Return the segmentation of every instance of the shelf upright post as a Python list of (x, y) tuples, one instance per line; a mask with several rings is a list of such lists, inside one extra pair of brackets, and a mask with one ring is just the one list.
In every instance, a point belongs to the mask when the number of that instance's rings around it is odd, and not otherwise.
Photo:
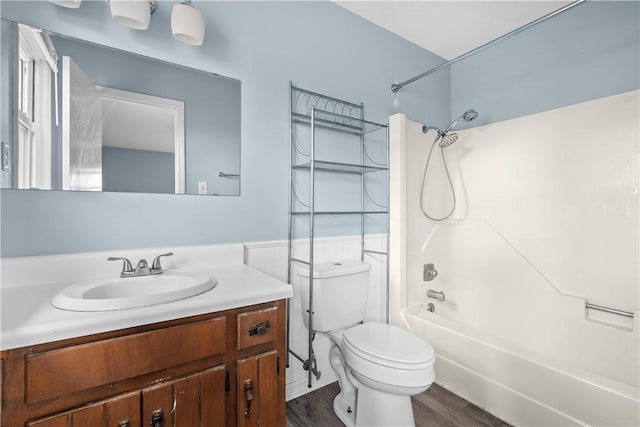
[(391, 174), (390, 165), (390, 152), (389, 123), (387, 123), (386, 132), (386, 163), (387, 167), (386, 178), (386, 208), (387, 212), (386, 217), (386, 285), (386, 304), (385, 317), (387, 325), (390, 321), (390, 207), (390, 172)]
[(360, 163), (363, 167), (360, 175), (361, 187), (360, 191), (361, 193), (361, 214), (360, 218), (361, 226), (361, 239), (360, 243), (361, 249), (361, 261), (364, 261), (365, 241), (365, 214), (364, 216), (365, 208), (365, 172), (364, 174), (365, 157), (364, 153), (365, 147), (365, 120), (364, 103), (360, 103), (360, 117), (361, 121), (360, 125), (361, 129), (360, 134), (361, 143), (360, 146)]
[[(292, 250), (293, 202), (293, 167), (295, 163), (293, 156), (294, 156), (293, 142), (293, 122), (292, 118), (294, 109), (294, 101), (293, 84), (290, 80), (289, 85), (290, 112), (289, 117), (289, 131), (290, 135), (289, 156), (290, 163), (289, 172), (289, 188), (288, 211), (288, 242), (287, 273), (287, 283), (293, 286), (292, 279)], [(289, 368), (290, 352), (290, 315), (291, 309), (289, 300), (287, 300), (286, 309), (286, 347), (285, 366)]]
[(315, 214), (315, 123), (316, 109), (312, 105), (310, 115), (310, 182), (310, 236), (309, 259), (309, 283), (308, 332), (308, 387), (312, 388), (312, 379), (315, 355), (313, 349), (313, 301), (314, 261), (314, 256)]

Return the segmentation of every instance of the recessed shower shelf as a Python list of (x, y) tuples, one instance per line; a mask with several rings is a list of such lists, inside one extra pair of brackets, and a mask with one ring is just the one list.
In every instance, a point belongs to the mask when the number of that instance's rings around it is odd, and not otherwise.
[[(387, 127), (384, 125), (364, 120), (357, 118), (323, 110), (315, 109), (315, 127), (326, 128), (347, 133), (358, 135), (366, 134)], [(294, 123), (311, 125), (311, 114), (305, 114), (294, 112), (292, 114), (292, 120)]]
[[(387, 167), (354, 164), (334, 162), (324, 161), (314, 161), (314, 170), (319, 171), (343, 173), (360, 175), (368, 173), (383, 171), (388, 171)], [(311, 170), (311, 162), (292, 166), (295, 170)]]

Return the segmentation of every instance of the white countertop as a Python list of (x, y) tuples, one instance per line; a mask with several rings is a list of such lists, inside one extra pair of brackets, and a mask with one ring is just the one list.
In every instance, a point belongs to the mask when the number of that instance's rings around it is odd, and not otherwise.
[(93, 312), (78, 312), (62, 310), (53, 307), (49, 301), (70, 282), (9, 287), (1, 289), (1, 309), (0, 349), (5, 350), (148, 324), (288, 298), (293, 297), (293, 291), (290, 285), (245, 265), (237, 265), (199, 269), (217, 280), (217, 285), (209, 291), (191, 298), (152, 306), (124, 310)]

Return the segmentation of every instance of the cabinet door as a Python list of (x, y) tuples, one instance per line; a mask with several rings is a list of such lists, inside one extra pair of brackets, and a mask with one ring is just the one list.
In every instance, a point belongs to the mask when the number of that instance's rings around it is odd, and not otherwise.
[(278, 403), (277, 386), (277, 352), (273, 351), (238, 361), (237, 388), (237, 425), (242, 427), (273, 426), (278, 425), (277, 414)]
[(226, 373), (225, 366), (220, 366), (200, 374), (201, 415), (201, 427), (225, 427), (226, 413), (226, 400), (225, 379)]
[(203, 372), (146, 389), (142, 393), (143, 425), (155, 427), (225, 427), (225, 367), (223, 365)]
[(95, 404), (59, 415), (35, 421), (30, 422), (26, 425), (29, 427), (105, 427), (104, 404)]
[(98, 403), (87, 406), (55, 416), (31, 422), (26, 425), (29, 427), (141, 427), (139, 414), (140, 410), (140, 392), (134, 392)]
[(140, 412), (141, 399), (139, 391), (122, 396), (117, 397), (106, 402), (105, 406), (106, 424), (107, 427), (141, 427)]
[(68, 427), (68, 415), (62, 415), (37, 421), (27, 423), (27, 427)]
[(173, 382), (163, 383), (163, 384), (142, 390), (142, 409), (143, 425), (155, 427), (165, 427), (174, 426), (173, 417)]
[(73, 411), (69, 414), (71, 418), (70, 426), (74, 427), (87, 426), (103, 427), (105, 423), (104, 410), (104, 404), (97, 404), (78, 409)]

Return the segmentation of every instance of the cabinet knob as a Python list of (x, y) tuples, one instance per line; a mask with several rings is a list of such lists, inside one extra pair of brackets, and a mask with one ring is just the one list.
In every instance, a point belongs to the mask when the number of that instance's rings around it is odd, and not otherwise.
[(164, 421), (163, 411), (161, 410), (157, 410), (152, 413), (152, 416), (150, 424), (153, 427), (162, 427), (162, 425)]
[(245, 416), (249, 415), (251, 411), (251, 407), (253, 399), (253, 388), (251, 379), (244, 381), (244, 389), (246, 402), (245, 409)]
[(118, 423), (118, 427), (130, 427), (130, 421), (128, 420), (123, 420)]
[(267, 331), (268, 328), (270, 328), (270, 323), (269, 321), (265, 321), (260, 323), (249, 328), (248, 333), (249, 331), (249, 336), (258, 335), (265, 335)]

